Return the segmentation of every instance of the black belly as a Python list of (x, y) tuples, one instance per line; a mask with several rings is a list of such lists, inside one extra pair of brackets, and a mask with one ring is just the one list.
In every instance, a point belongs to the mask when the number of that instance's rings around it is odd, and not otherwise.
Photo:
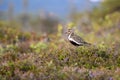
[(83, 46), (72, 41), (69, 42), (75, 46)]

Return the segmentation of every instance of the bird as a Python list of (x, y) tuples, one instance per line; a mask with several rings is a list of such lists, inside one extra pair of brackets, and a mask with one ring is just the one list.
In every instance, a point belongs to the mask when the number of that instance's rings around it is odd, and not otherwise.
[(83, 46), (87, 45), (88, 46), (92, 44), (87, 42), (79, 36), (75, 34), (72, 30), (73, 29), (69, 29), (65, 32), (70, 43), (74, 45), (75, 46)]

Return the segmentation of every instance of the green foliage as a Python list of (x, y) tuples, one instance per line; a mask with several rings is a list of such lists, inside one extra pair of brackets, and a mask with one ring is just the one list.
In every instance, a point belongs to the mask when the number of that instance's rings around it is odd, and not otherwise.
[(22, 61), (24, 62), (20, 62), (18, 66), (21, 71), (25, 72), (31, 70), (35, 70), (35, 66), (31, 63), (27, 61)]
[(44, 50), (47, 49), (48, 46), (46, 46), (48, 45), (42, 42), (39, 42), (37, 43), (34, 44), (34, 43), (30, 45), (30, 48), (36, 52), (38, 53), (42, 51), (40, 50)]
[[(120, 1), (116, 0), (106, 0), (102, 3), (102, 7), (105, 9), (106, 13), (112, 13), (110, 12), (120, 11)], [(111, 6), (111, 4), (112, 4), (112, 5)]]
[(58, 26), (58, 32), (57, 36), (61, 37), (62, 35), (63, 26), (60, 24)]
[[(120, 19), (119, 14), (120, 16), (119, 12), (113, 12), (115, 13), (105, 15), (104, 19), (102, 18), (95, 20), (93, 19), (90, 25), (91, 26), (88, 31), (88, 25), (83, 31), (83, 32), (84, 33), (80, 32), (79, 33), (84, 39), (92, 44), (91, 46), (85, 46), (75, 47), (72, 45), (67, 41), (62, 38), (62, 30), (63, 28), (59, 23), (58, 28), (58, 32), (57, 36), (53, 34), (48, 35), (50, 39), (49, 41), (43, 41), (47, 38), (45, 37), (39, 36), (38, 34), (30, 32), (24, 32), (17, 28), (14, 29), (7, 26), (10, 26), (10, 24), (6, 22), (0, 22), (0, 80), (40, 80), (67, 80), (71, 79), (80, 80), (111, 80), (109, 79), (119, 80), (120, 78), (120, 41), (119, 34), (120, 36), (119, 23)], [(73, 28), (76, 24), (73, 22), (69, 23), (68, 24), (68, 28)], [(76, 33), (79, 30), (75, 30)]]
[[(75, 47), (72, 45), (67, 41), (62, 38), (62, 34), (63, 28), (61, 24), (59, 24), (57, 29), (58, 29), (57, 35), (55, 34), (49, 34), (47, 37), (51, 38), (49, 39), (51, 40), (45, 41), (46, 37), (42, 37), (37, 34), (33, 32), (24, 32), (19, 28), (20, 24), (13, 22), (0, 21), (0, 80), (72, 80), (119, 80), (120, 78), (120, 23), (120, 2), (117, 0), (104, 0), (101, 5), (100, 8), (96, 8), (91, 12), (83, 13), (78, 13), (74, 12), (71, 17), (73, 22), (68, 23), (66, 28), (75, 28), (75, 29), (79, 28), (81, 30), (75, 30), (75, 32), (80, 33), (78, 34), (93, 45), (89, 46), (85, 46)], [(55, 30), (50, 27), (58, 25), (56, 24), (58, 24), (58, 20), (54, 19), (46, 19), (44, 20), (40, 19), (41, 21), (40, 20), (42, 26), (49, 26), (49, 28), (47, 27), (42, 29), (43, 32), (49, 29), (48, 33), (53, 33), (51, 32)], [(37, 26), (39, 24), (39, 20), (37, 20), (32, 24)], [(75, 27), (76, 25), (80, 25), (82, 27)]]
[(103, 18), (107, 15), (111, 14), (115, 12), (120, 12), (120, 1), (118, 0), (105, 0), (102, 2), (101, 3), (99, 7), (95, 7), (92, 12), (91, 15), (92, 17), (90, 18), (96, 18), (94, 19), (98, 20), (98, 18)]

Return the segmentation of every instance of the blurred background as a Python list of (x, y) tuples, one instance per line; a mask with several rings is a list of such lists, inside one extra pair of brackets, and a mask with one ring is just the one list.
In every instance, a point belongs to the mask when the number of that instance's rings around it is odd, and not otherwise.
[(91, 16), (93, 19), (93, 17), (98, 19), (98, 17), (102, 17), (102, 18), (107, 14), (109, 14), (120, 10), (120, 5), (119, 0), (34, 0), (36, 1), (30, 0), (0, 0), (0, 20), (2, 21), (13, 22), (18, 23), (22, 25), (23, 30), (27, 31), (31, 31), (34, 30), (38, 32), (47, 32), (51, 33), (55, 32), (57, 28), (57, 24), (62, 22), (63, 23), (69, 22), (73, 22), (73, 23), (78, 25), (80, 27), (81, 23), (83, 25), (91, 25)]
[[(62, 26), (63, 25), (61, 24), (69, 26), (67, 28), (75, 28), (77, 33), (79, 31), (81, 36), (84, 36), (85, 33), (95, 35), (91, 37), (90, 41), (92, 42), (95, 40), (92, 40), (96, 35), (104, 37), (109, 36), (112, 34), (116, 32), (118, 33), (120, 28), (120, 1), (118, 0), (33, 0), (0, 0), (0, 19), (1, 23), (3, 23), (11, 25), (13, 25), (8, 27), (18, 27), (25, 31), (35, 32), (41, 34), (49, 34), (56, 33), (59, 31), (59, 34), (62, 33), (62, 30), (66, 29), (66, 27)], [(57, 29), (61, 29), (61, 32), (60, 30)]]

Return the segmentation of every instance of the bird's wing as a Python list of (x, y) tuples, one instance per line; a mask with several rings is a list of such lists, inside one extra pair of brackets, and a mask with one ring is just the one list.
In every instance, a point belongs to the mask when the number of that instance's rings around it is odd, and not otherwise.
[(85, 43), (84, 39), (83, 39), (79, 36), (78, 35), (74, 35), (73, 38), (76, 42), (81, 43), (79, 44)]

